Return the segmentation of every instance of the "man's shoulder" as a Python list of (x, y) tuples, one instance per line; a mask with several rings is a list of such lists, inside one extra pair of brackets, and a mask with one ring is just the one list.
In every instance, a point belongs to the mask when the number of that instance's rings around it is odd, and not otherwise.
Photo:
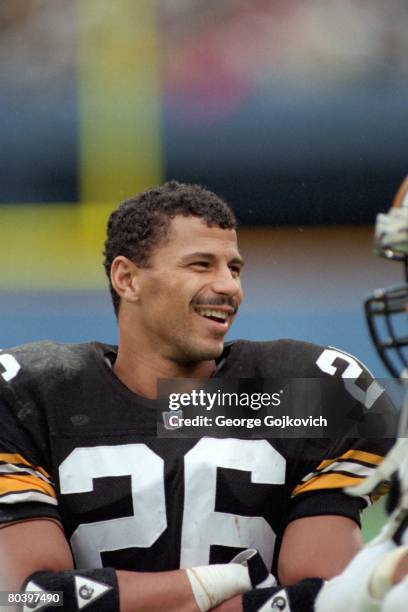
[(99, 360), (103, 359), (104, 352), (109, 349), (114, 350), (114, 348), (94, 342), (73, 344), (58, 343), (51, 341), (41, 341), (0, 350), (0, 377), (7, 387), (17, 389), (29, 386), (44, 387), (55, 384), (62, 380), (66, 381), (80, 376), (91, 367), (95, 366)]
[(251, 375), (268, 377), (283, 376), (317, 376), (322, 373), (317, 364), (319, 358), (328, 347), (299, 340), (287, 338), (268, 341), (260, 341), (238, 340), (232, 343), (229, 355), (229, 359), (241, 364), (241, 369), (247, 365), (247, 369), (254, 370)]
[(244, 350), (250, 350), (254, 352), (259, 352), (262, 354), (267, 353), (274, 354), (282, 352), (284, 353), (313, 352), (319, 351), (326, 347), (322, 345), (308, 342), (297, 339), (287, 338), (280, 338), (280, 339), (257, 341), (243, 339), (239, 339), (232, 343), (240, 347)]
[(10, 355), (16, 359), (20, 365), (24, 365), (31, 370), (49, 368), (78, 366), (90, 359), (100, 347), (115, 348), (95, 342), (72, 343), (63, 343), (45, 340), (16, 346), (0, 350), (0, 360), (7, 361), (6, 355)]

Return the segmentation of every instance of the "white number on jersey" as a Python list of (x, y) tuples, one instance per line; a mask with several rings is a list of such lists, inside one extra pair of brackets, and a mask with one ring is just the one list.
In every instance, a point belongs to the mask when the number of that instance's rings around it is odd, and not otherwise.
[(13, 355), (5, 353), (0, 355), (0, 365), (4, 368), (4, 372), (0, 372), (0, 374), (5, 381), (7, 382), (13, 379), (17, 374), (21, 368), (20, 364), (17, 361)]
[[(250, 546), (258, 549), (270, 568), (276, 534), (263, 517), (248, 517), (215, 511), (217, 468), (227, 468), (249, 472), (253, 483), (280, 485), (284, 483), (286, 461), (266, 440), (213, 439), (201, 439), (185, 456), (185, 493), (182, 528), (180, 567), (209, 563), (211, 545), (220, 545), (244, 548)], [(83, 493), (93, 491), (93, 478), (130, 475), (134, 515), (79, 525), (71, 537), (72, 548), (78, 568), (102, 566), (101, 552), (137, 547), (151, 547), (167, 527), (164, 486), (164, 461), (145, 444), (129, 444), (116, 446), (81, 447), (73, 450), (60, 466), (60, 485), (62, 494)]]
[(340, 359), (348, 364), (341, 376), (344, 381), (344, 386), (350, 394), (353, 397), (369, 410), (385, 389), (374, 379), (365, 391), (356, 384), (359, 377), (365, 372), (356, 359), (347, 353), (335, 349), (327, 348), (320, 355), (316, 362), (321, 371), (333, 375), (337, 372), (337, 368), (333, 364), (336, 359)]
[(71, 545), (78, 568), (102, 567), (101, 552), (134, 547), (150, 547), (167, 527), (164, 487), (164, 462), (160, 457), (144, 444), (129, 444), (117, 446), (105, 446), (76, 448), (60, 465), (60, 485), (62, 494), (89, 492), (93, 490), (93, 479), (112, 476), (131, 476), (131, 491), (135, 515), (79, 525), (71, 537)]

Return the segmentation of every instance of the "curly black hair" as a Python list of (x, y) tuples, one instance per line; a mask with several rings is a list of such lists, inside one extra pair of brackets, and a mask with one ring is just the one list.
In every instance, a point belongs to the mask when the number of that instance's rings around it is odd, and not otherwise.
[(114, 310), (117, 317), (119, 311), (120, 299), (110, 280), (110, 271), (113, 260), (119, 255), (123, 255), (141, 267), (148, 267), (150, 255), (157, 244), (164, 241), (167, 237), (171, 221), (176, 215), (193, 216), (203, 218), (209, 227), (217, 226), (223, 229), (236, 229), (237, 221), (233, 212), (226, 202), (212, 192), (198, 185), (190, 184), (185, 184), (172, 180), (141, 193), (121, 203), (118, 207), (110, 216), (107, 227), (107, 238), (105, 242), (104, 259), (104, 267), (109, 280)]

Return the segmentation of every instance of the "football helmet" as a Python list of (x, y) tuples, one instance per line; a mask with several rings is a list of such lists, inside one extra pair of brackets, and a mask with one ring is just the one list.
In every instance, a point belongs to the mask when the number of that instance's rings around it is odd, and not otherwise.
[(363, 495), (375, 491), (382, 483), (394, 479), (388, 504), (391, 516), (382, 533), (383, 538), (395, 536), (402, 524), (406, 528), (408, 512), (408, 328), (407, 324), (408, 304), (408, 175), (401, 185), (395, 197), (391, 208), (388, 213), (377, 215), (374, 246), (375, 253), (386, 258), (402, 262), (404, 267), (405, 283), (385, 289), (377, 289), (365, 302), (365, 309), (368, 326), (374, 344), (381, 359), (392, 376), (399, 379), (405, 386), (405, 396), (400, 412), (397, 441), (377, 469), (362, 484), (346, 489), (351, 495)]
[(408, 304), (408, 175), (401, 185), (395, 197), (391, 208), (388, 213), (377, 215), (375, 233), (374, 249), (376, 254), (389, 259), (402, 262), (404, 269), (405, 283), (384, 289), (377, 289), (365, 302), (365, 312), (369, 330), (374, 344), (381, 359), (392, 376), (396, 378), (408, 378), (408, 328), (407, 324)]

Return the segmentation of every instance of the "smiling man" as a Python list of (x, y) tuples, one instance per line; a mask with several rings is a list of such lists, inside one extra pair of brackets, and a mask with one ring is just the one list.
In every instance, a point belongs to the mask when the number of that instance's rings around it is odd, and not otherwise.
[[(339, 397), (346, 413), (360, 409), (389, 410), (389, 401), (367, 371), (355, 358), (338, 350), (289, 340), (223, 343), (243, 298), (240, 275), (243, 263), (237, 244), (235, 216), (225, 202), (202, 187), (171, 182), (147, 191), (121, 204), (110, 217), (105, 248), (105, 265), (119, 327), (119, 347), (96, 343), (65, 345), (43, 342), (0, 352), (0, 580), (2, 589), (41, 593), (62, 592), (65, 611), (147, 611), (246, 610), (276, 609), (295, 612), (311, 610), (322, 579), (338, 574), (360, 547), (359, 516), (368, 499), (346, 497), (341, 488), (370, 474), (381, 460), (388, 443), (340, 437), (332, 440), (307, 439), (157, 438), (157, 379), (162, 378), (319, 378), (338, 381)], [(260, 551), (245, 564), (236, 555), (249, 547)], [(274, 586), (267, 572), (273, 572), (284, 587)], [(47, 610), (62, 609), (47, 602)]]
[[(119, 349), (114, 369), (120, 379), (131, 388), (149, 397), (156, 397), (156, 380), (160, 377), (209, 377), (214, 369), (214, 360), (221, 356), (224, 346), (224, 339), (242, 300), (240, 273), (243, 262), (238, 250), (234, 219), (226, 207), (217, 214), (208, 212), (208, 217), (186, 216), (169, 211), (169, 216), (163, 216), (160, 224), (157, 219), (158, 213), (152, 206), (138, 228), (142, 233), (150, 222), (150, 242), (157, 240), (166, 231), (159, 248), (154, 250), (147, 260), (147, 245), (141, 240), (142, 248), (130, 257), (125, 256), (107, 241), (105, 266), (110, 276), (113, 295), (119, 296), (118, 312), (120, 335)], [(126, 204), (111, 218), (110, 231), (117, 241), (123, 225), (123, 216), (135, 206), (131, 202)], [(205, 191), (208, 198), (216, 198)]]

